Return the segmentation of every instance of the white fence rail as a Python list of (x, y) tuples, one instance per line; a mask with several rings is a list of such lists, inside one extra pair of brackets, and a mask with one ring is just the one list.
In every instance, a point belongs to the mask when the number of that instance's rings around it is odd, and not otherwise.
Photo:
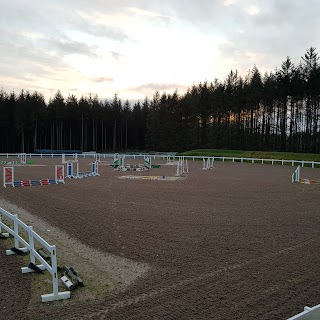
[[(181, 158), (187, 160), (201, 160), (210, 158), (214, 161), (231, 162), (252, 163), (256, 163), (278, 165), (286, 165), (306, 167), (310, 167), (315, 168), (316, 166), (320, 166), (320, 161), (291, 160), (277, 159), (252, 158), (230, 157), (214, 156), (210, 157), (206, 156), (181, 156), (170, 154), (120, 154), (126, 158), (138, 159), (141, 158), (150, 157), (153, 159), (159, 159), (166, 160), (170, 157), (174, 162), (175, 158), (177, 161)], [(92, 153), (70, 154), (64, 154), (66, 158), (94, 158), (99, 157), (100, 160), (115, 158), (113, 153), (106, 154), (102, 154), (93, 152)], [(62, 158), (62, 154), (35, 154), (29, 153), (25, 155), (28, 158)], [(20, 154), (6, 153), (0, 153), (0, 157), (11, 158), (19, 158)]]
[(313, 320), (320, 319), (320, 305), (317, 305), (313, 307), (304, 306), (304, 311), (286, 320), (310, 320), (315, 319)]
[[(56, 251), (56, 247), (47, 243), (45, 240), (34, 231), (32, 226), (27, 225), (19, 219), (17, 215), (12, 214), (0, 207), (0, 234), (7, 237), (11, 234), (14, 238), (14, 248), (26, 252), (30, 252), (30, 263), (28, 267), (22, 267), (21, 269), (22, 273), (27, 273), (36, 271), (29, 266), (32, 265), (41, 270), (46, 270), (51, 274), (52, 278), (53, 293), (45, 294), (41, 295), (42, 302), (45, 302), (70, 298), (70, 291), (59, 292), (58, 287), (57, 258)], [(39, 244), (50, 254), (50, 263), (41, 256), (35, 248)], [(15, 251), (10, 249), (5, 251), (8, 256), (16, 253)], [(36, 265), (36, 261), (40, 261), (40, 264)], [(2, 232), (3, 229), (8, 232)], [(21, 243), (23, 247), (19, 247)]]

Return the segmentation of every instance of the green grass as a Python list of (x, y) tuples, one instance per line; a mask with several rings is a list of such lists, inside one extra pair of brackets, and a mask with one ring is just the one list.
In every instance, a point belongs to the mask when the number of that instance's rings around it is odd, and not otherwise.
[(276, 152), (254, 151), (233, 150), (215, 149), (197, 149), (181, 153), (178, 155), (195, 156), (205, 156), (228, 157), (248, 158), (271, 159), (288, 160), (311, 161), (320, 161), (320, 154), (299, 153), (285, 152)]

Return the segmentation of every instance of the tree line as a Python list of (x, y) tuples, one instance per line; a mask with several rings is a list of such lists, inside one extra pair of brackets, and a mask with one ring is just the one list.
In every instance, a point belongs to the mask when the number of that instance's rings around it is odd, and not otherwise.
[(262, 75), (256, 66), (245, 76), (240, 76), (238, 72), (232, 70), (223, 82), (217, 79), (210, 82), (206, 81), (190, 86), (186, 93), (180, 94), (177, 90), (171, 94), (155, 92), (152, 98), (146, 98), (131, 105), (128, 100), (123, 103), (116, 93), (111, 100), (101, 101), (96, 94), (78, 98), (72, 94), (65, 98), (59, 91), (46, 103), (42, 93), (22, 90), (19, 94), (0, 91), (0, 152), (33, 152), (38, 149), (95, 151), (120, 151), (124, 150), (151, 151), (180, 151), (203, 148), (301, 152), (320, 153), (320, 69), (318, 53), (314, 47), (310, 47), (297, 65), (288, 57), (281, 63), (281, 67)]

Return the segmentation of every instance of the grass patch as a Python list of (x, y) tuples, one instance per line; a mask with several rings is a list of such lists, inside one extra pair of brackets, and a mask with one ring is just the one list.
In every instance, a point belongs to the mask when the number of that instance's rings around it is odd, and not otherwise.
[(248, 158), (271, 159), (287, 160), (308, 161), (313, 161), (320, 162), (320, 154), (301, 153), (283, 152), (276, 152), (254, 151), (233, 150), (215, 149), (195, 149), (197, 150), (192, 150), (181, 153), (178, 155), (193, 156), (206, 156), (225, 157)]

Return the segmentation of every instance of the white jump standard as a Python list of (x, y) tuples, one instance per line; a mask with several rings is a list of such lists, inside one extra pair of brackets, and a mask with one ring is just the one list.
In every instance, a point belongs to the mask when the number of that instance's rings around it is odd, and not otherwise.
[(188, 167), (188, 161), (183, 159), (180, 159), (177, 164), (176, 176), (178, 177), (183, 176), (187, 174), (189, 174)]
[(77, 161), (76, 166), (76, 171), (75, 174), (73, 168), (73, 164), (72, 162), (68, 162), (67, 165), (67, 173), (66, 178), (72, 178), (79, 179), (87, 177), (98, 176), (100, 176), (98, 170), (98, 161), (95, 161), (90, 164), (91, 166), (91, 171), (81, 172), (79, 170), (79, 164)]
[(206, 170), (213, 169), (214, 158), (213, 157), (209, 157), (206, 159), (207, 158), (203, 158), (203, 169), (201, 170)]
[(292, 175), (292, 183), (296, 182), (300, 182), (300, 173), (301, 169), (299, 165)]
[(20, 159), (20, 163), (22, 164), (26, 164), (26, 153), (22, 153), (20, 154), (19, 155)]

